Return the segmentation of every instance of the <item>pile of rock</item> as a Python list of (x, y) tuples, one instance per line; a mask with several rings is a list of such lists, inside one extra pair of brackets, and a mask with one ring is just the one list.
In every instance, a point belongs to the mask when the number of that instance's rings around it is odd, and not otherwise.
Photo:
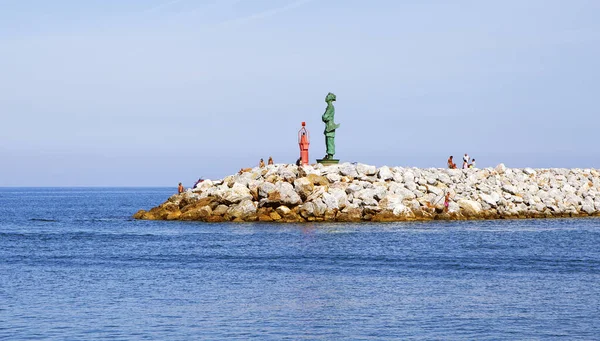
[[(322, 221), (402, 221), (444, 219), (450, 220), (471, 219), (564, 217), (600, 215), (600, 173), (594, 169), (508, 169), (503, 165), (485, 169), (426, 169), (383, 166), (379, 168), (370, 165), (345, 163), (331, 166), (318, 165), (301, 167), (281, 164), (254, 169), (216, 181), (206, 180), (195, 189), (171, 196), (165, 203), (148, 211), (141, 210), (133, 216), (137, 219), (160, 220), (193, 220), (210, 222), (233, 221), (303, 222)], [(444, 209), (445, 195), (450, 192), (449, 208)]]

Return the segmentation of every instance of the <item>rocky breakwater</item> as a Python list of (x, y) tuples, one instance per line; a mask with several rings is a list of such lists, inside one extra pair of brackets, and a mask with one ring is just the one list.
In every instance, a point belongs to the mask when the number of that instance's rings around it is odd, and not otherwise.
[[(159, 220), (186, 220), (212, 222), (230, 221), (239, 222), (261, 221), (270, 222), (294, 222), (333, 221), (346, 222), (369, 221), (407, 221), (440, 219), (451, 220), (520, 218), (577, 217), (600, 215), (600, 173), (594, 169), (508, 169), (501, 164), (495, 168), (477, 169), (422, 169), (384, 166), (380, 168), (370, 165), (345, 163), (331, 166), (315, 166), (275, 165), (254, 169), (216, 181), (206, 180), (195, 189), (171, 196), (166, 202), (148, 211), (141, 210), (134, 215), (136, 219)], [(445, 195), (450, 192), (448, 208), (444, 209)]]

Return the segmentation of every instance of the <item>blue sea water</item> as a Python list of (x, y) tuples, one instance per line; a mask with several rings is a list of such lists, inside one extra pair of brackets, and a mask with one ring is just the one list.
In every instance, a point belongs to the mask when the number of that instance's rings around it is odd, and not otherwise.
[(209, 224), (194, 222), (135, 221), (129, 217), (140, 208), (149, 208), (163, 202), (174, 189), (110, 188), (0, 188), (0, 340), (421, 340), (600, 340), (600, 220), (592, 219), (360, 224)]

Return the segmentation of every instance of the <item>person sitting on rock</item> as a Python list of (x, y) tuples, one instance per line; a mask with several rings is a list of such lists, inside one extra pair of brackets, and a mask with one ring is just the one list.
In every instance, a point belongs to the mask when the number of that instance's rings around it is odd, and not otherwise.
[(266, 167), (265, 166), (264, 160), (261, 158), (259, 163), (259, 167), (262, 168)]
[(178, 193), (180, 194), (184, 192), (184, 188), (181, 182), (180, 182), (178, 186)]
[[(252, 171), (252, 168), (241, 168), (239, 172), (238, 173), (238, 174), (242, 175), (241, 174)], [(264, 162), (263, 165), (264, 167)]]
[(472, 161), (469, 165), (469, 168), (475, 168), (476, 166), (475, 159), (472, 159)]
[(456, 165), (457, 164), (453, 163), (453, 156), (450, 156), (447, 162), (449, 170), (450, 169), (456, 169)]
[(268, 165), (273, 165), (274, 163), (272, 157), (270, 156), (268, 161)]

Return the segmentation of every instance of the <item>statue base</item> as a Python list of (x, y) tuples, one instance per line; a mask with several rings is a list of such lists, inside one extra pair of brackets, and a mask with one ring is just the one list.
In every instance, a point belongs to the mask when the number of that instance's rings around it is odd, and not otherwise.
[(317, 159), (316, 162), (320, 164), (322, 164), (326, 166), (328, 165), (339, 164), (339, 159)]

